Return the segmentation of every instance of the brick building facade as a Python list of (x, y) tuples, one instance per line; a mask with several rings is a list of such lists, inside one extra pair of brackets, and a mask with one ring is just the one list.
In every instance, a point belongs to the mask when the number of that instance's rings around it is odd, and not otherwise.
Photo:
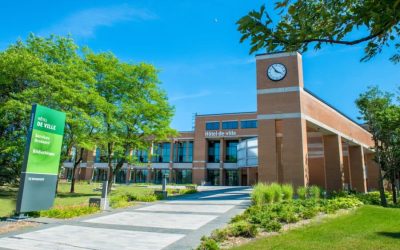
[[(252, 185), (258, 182), (270, 182), (291, 183), (295, 186), (317, 185), (330, 190), (349, 188), (362, 192), (377, 188), (378, 169), (373, 160), (373, 153), (370, 149), (373, 145), (371, 134), (358, 124), (304, 88), (302, 64), (302, 56), (298, 53), (288, 53), (266, 54), (256, 56), (257, 92), (257, 112), (196, 115), (194, 131), (182, 132), (168, 142), (156, 144), (152, 146), (153, 157), (149, 158), (144, 151), (133, 152), (142, 163), (136, 166), (125, 164), (115, 180), (122, 183), (135, 182), (147, 182), (160, 183), (163, 175), (168, 175), (170, 182), (218, 185)], [(81, 164), (78, 175), (79, 179), (101, 180), (106, 177), (107, 164), (102, 162), (98, 151), (87, 152), (86, 162)], [(71, 163), (64, 163), (66, 179), (71, 175)]]

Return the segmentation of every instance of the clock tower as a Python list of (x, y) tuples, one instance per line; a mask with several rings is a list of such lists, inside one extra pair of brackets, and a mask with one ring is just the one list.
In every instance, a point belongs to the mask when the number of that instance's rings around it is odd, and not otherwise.
[(258, 177), (258, 181), (263, 182), (270, 182), (291, 183), (295, 186), (304, 186), (308, 184), (307, 147), (307, 140), (306, 121), (302, 115), (301, 100), (303, 85), (302, 56), (297, 52), (285, 52), (281, 53), (256, 55), (257, 85), (257, 107), (259, 155)]

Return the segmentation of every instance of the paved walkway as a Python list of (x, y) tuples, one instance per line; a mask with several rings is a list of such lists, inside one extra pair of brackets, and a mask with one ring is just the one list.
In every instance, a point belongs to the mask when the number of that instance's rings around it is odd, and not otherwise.
[(86, 249), (123, 249), (148, 250), (165, 249), (169, 250), (176, 249), (183, 250), (196, 248), (200, 242), (201, 236), (209, 234), (212, 230), (224, 226), (230, 218), (244, 210), (249, 204), (249, 196), (250, 188), (242, 187), (200, 187), (201, 192), (183, 197), (138, 206), (134, 207), (73, 220), (69, 220), (47, 224), (27, 231), (0, 236), (0, 248), (11, 249), (30, 249), (34, 250), (51, 249), (64, 249), (79, 250)]

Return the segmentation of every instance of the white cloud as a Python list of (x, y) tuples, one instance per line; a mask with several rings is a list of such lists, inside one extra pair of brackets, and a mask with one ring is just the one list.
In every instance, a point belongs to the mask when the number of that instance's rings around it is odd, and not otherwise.
[(93, 8), (80, 11), (74, 13), (58, 23), (38, 33), (44, 35), (54, 34), (61, 35), (71, 34), (74, 38), (85, 38), (93, 36), (97, 28), (102, 27), (110, 27), (116, 23), (137, 20), (148, 20), (155, 19), (156, 15), (149, 11), (144, 9), (137, 9), (124, 4), (122, 5), (100, 8)]
[(202, 92), (190, 94), (180, 94), (173, 96), (170, 98), (168, 99), (171, 101), (177, 101), (181, 100), (192, 99), (207, 96), (211, 95), (211, 92), (207, 91), (202, 91)]

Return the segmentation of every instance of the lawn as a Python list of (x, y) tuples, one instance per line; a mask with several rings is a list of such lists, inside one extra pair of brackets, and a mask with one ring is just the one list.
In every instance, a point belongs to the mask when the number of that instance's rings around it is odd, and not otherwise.
[(349, 214), (340, 216), (335, 218), (326, 219), (322, 222), (316, 223), (275, 236), (268, 237), (256, 240), (252, 242), (233, 249), (235, 250), (268, 249), (364, 249), (400, 249), (400, 209), (396, 208), (384, 208), (376, 206), (368, 206), (366, 205), (359, 208)]
[[(101, 191), (95, 191), (96, 188), (100, 188), (102, 184), (96, 183), (88, 184), (85, 182), (81, 182), (76, 184), (75, 189), (75, 193), (69, 193), (70, 183), (59, 183), (59, 192), (55, 200), (55, 206), (67, 206), (76, 205), (87, 204), (90, 197), (101, 197)], [(0, 186), (0, 217), (8, 216), (12, 214), (13, 210), (15, 210), (15, 202), (18, 190), (17, 188), (12, 188), (5, 186)], [(115, 185), (115, 189), (111, 192), (110, 196), (114, 196), (119, 194), (126, 193), (144, 195), (152, 193), (153, 189), (148, 188), (144, 187), (140, 187), (135, 185)]]

